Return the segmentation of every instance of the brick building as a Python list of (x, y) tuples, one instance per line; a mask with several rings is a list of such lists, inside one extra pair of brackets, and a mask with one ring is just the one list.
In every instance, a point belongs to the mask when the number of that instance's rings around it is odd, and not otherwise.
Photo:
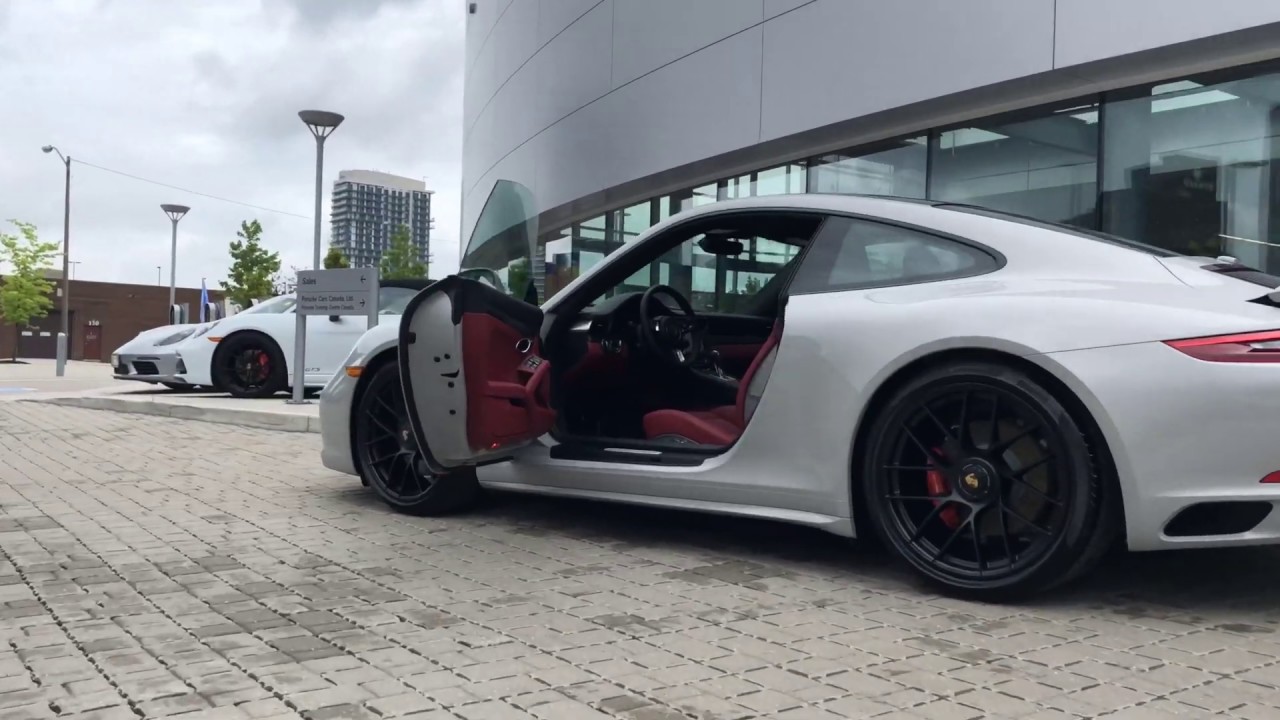
[[(168, 324), (168, 286), (123, 284), (72, 279), (70, 283), (70, 322), (69, 357), (74, 360), (93, 360), (107, 362), (112, 352), (142, 331)], [(11, 358), (16, 341), (19, 357), (36, 358), (54, 358), (56, 354), (56, 337), (61, 328), (62, 285), (57, 279), (58, 286), (52, 295), (54, 305), (49, 315), (35, 323), (35, 327), (19, 329), (0, 319), (0, 358)], [(193, 322), (199, 318), (200, 288), (177, 288), (176, 303), (187, 305)], [(222, 293), (210, 289), (209, 296), (210, 302), (222, 302)]]

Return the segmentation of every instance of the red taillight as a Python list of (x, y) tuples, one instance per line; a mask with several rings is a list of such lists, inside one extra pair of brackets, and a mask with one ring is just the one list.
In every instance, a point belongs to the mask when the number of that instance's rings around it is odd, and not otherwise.
[(1201, 360), (1213, 362), (1280, 363), (1280, 331), (1269, 331), (1167, 341), (1166, 344), (1188, 355)]
[(1280, 484), (1280, 471), (1276, 471), (1269, 474), (1262, 479), (1260, 483), (1269, 484)]

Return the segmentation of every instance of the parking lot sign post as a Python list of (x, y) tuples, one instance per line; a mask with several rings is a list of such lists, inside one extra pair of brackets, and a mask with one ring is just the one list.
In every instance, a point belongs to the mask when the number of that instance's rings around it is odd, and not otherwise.
[(305, 373), (306, 317), (313, 316), (339, 317), (344, 316), (367, 316), (369, 329), (378, 323), (379, 273), (377, 268), (345, 268), (341, 269), (303, 270), (297, 273), (295, 312), (298, 318), (294, 352), (294, 380), (290, 404), (305, 404)]

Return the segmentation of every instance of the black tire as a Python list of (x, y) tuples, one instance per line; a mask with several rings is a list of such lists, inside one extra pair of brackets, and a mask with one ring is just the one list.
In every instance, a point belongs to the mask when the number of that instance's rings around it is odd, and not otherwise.
[(1110, 463), (1100, 458), (1081, 424), (1052, 393), (1023, 371), (998, 363), (966, 362), (927, 371), (898, 389), (874, 419), (866, 446), (861, 481), (863, 504), (880, 540), (919, 574), (948, 593), (985, 601), (1009, 601), (1042, 592), (1086, 574), (1112, 545), (1120, 529), (1119, 502), (1108, 476)]
[(215, 386), (234, 397), (254, 399), (269, 397), (286, 388), (288, 380), (287, 365), (283, 354), (277, 344), (267, 336), (254, 332), (246, 332), (232, 335), (222, 340), (213, 358), (212, 374)]
[(440, 476), (430, 474), (421, 456), (408, 416), (397, 364), (390, 362), (380, 366), (364, 384), (354, 404), (352, 419), (355, 462), (363, 482), (370, 487), (390, 506), (398, 512), (420, 516), (444, 515), (470, 508), (482, 495), (474, 471), (469, 469)]

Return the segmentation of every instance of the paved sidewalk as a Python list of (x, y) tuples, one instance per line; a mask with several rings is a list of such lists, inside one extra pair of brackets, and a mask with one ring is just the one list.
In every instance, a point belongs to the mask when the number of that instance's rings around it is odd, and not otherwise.
[(318, 437), (28, 403), (4, 403), (0, 416), (0, 720), (177, 718), (193, 719), (414, 717), (420, 720), (862, 719), (1280, 718), (1280, 554), (1272, 549), (1118, 557), (1088, 584), (1025, 606), (992, 606), (943, 599), (923, 591), (877, 553), (819, 533), (755, 522), (536, 498), (506, 497), (456, 518), (424, 519), (391, 514), (354, 479), (324, 471), (317, 462)]
[(111, 367), (104, 363), (73, 361), (66, 364), (64, 377), (57, 377), (55, 360), (25, 360), (19, 364), (0, 363), (0, 401), (33, 397), (45, 393), (76, 393), (119, 385), (119, 381), (113, 380)]

